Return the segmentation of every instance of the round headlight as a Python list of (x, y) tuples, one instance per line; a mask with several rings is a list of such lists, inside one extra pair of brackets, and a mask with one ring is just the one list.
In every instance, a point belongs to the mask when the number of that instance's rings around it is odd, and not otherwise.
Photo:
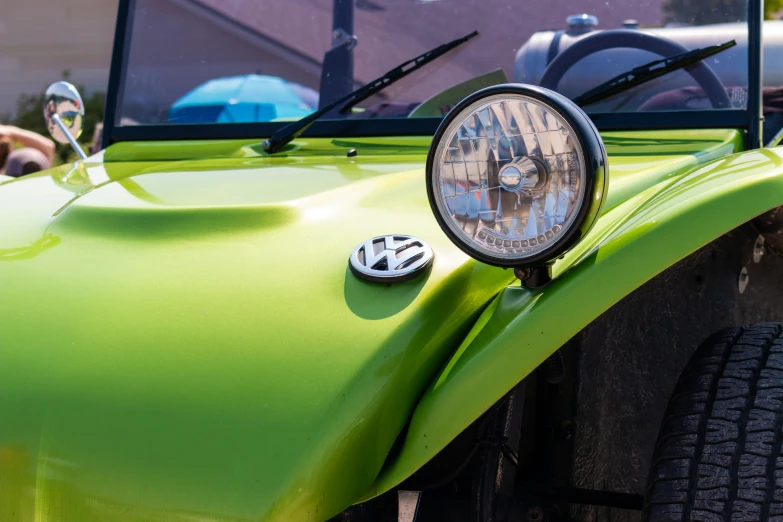
[(579, 107), (565, 97), (547, 89), (526, 85), (511, 84), (490, 87), (477, 92), (460, 102), (446, 117), (436, 132), (427, 160), (427, 187), (430, 203), (441, 227), (455, 244), (472, 257), (495, 266), (518, 268), (542, 265), (560, 256), (580, 239), (593, 224), (599, 213), (607, 183), (606, 153), (597, 130), (588, 117)]

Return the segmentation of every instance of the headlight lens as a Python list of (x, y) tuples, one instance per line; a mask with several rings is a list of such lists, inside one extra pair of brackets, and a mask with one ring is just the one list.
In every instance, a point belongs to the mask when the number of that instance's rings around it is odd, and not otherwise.
[[(473, 95), (458, 105), (440, 126), (428, 158), (428, 190), (433, 208), (443, 228), (457, 245), (483, 261), (501, 266), (526, 266), (547, 261), (560, 254), (572, 244), (575, 230), (581, 228), (591, 206), (595, 207), (587, 227), (593, 223), (603, 193), (605, 154), (597, 132), (582, 111), (562, 96), (539, 88), (510, 85), (490, 88)], [(596, 170), (600, 177), (596, 200)]]

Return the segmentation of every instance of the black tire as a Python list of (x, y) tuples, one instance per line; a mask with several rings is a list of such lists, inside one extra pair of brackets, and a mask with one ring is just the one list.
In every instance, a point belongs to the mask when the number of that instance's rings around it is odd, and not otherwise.
[(781, 454), (783, 419), (783, 323), (769, 323), (725, 330), (712, 336), (699, 347), (677, 383), (661, 428), (653, 457), (643, 518), (646, 522), (679, 521), (746, 521), (783, 520), (783, 458)]

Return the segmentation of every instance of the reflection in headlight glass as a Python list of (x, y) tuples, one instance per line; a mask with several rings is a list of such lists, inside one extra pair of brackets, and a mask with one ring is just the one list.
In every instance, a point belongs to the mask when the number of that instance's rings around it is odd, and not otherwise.
[(449, 227), (465, 241), (490, 256), (511, 259), (522, 259), (542, 251), (558, 241), (573, 224), (584, 199), (586, 169), (581, 149), (573, 129), (554, 109), (527, 96), (506, 94), (485, 98), (468, 107), (447, 128), (436, 152), (433, 170), (433, 186), (436, 202)]

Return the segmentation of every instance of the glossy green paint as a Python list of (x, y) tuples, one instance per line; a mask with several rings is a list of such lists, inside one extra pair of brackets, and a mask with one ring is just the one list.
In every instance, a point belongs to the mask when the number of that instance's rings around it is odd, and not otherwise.
[[(196, 515), (208, 520), (324, 520), (355, 500), (372, 482), (417, 398), (472, 324), (481, 308), (508, 283), (510, 275), (467, 259), (443, 237), (431, 216), (421, 181), (421, 163), (428, 146), (420, 139), (413, 156), (376, 153), (370, 146), (354, 161), (345, 157), (345, 148), (314, 141), (310, 156), (218, 158), (164, 162), (142, 161), (138, 147), (122, 146), (104, 155), (113, 161), (57, 170), (0, 185), (0, 220), (6, 228), (0, 240), (0, 280), (4, 301), (0, 402), (6, 421), (0, 429), (0, 456), (5, 450), (13, 463), (0, 468), (0, 520), (40, 521), (180, 520)], [(430, 239), (438, 261), (426, 277), (390, 287), (362, 282), (351, 275), (346, 262), (353, 247), (372, 236), (402, 231)], [(115, 161), (127, 148), (137, 161)]]
[[(581, 316), (508, 359), (511, 331), (528, 329), (531, 303), (549, 303), (550, 322), (574, 305), (563, 291), (539, 298), (507, 287), (512, 273), (476, 263), (451, 244), (432, 218), (424, 187), (423, 166), (430, 141), (426, 138), (298, 141), (287, 153), (266, 157), (256, 141), (120, 143), (89, 161), (16, 180), (0, 180), (0, 284), (4, 310), (0, 332), (0, 412), (0, 520), (13, 522), (207, 520), (324, 520), (370, 491), (380, 491), (412, 472), (484, 408), (511, 377), (522, 376), (560, 345), (559, 335), (586, 318)], [(589, 255), (585, 249), (623, 227), (623, 217), (641, 219), (634, 205), (675, 191), (696, 165), (735, 152), (741, 143), (736, 131), (606, 133), (611, 178), (607, 212), (581, 248), (562, 262), (577, 265), (550, 289), (555, 292), (594, 264), (609, 246)], [(426, 277), (389, 287), (358, 281), (347, 268), (348, 253), (361, 241), (385, 233), (407, 233), (426, 239), (435, 250), (435, 265)], [(415, 408), (414, 424), (401, 454), (374, 484), (392, 444)], [(626, 292), (646, 278), (647, 263), (616, 292)], [(417, 401), (456, 351), (453, 359), (416, 408)], [(685, 248), (676, 244), (660, 248), (675, 257)], [(486, 305), (492, 301), (473, 333), (462, 343)], [(608, 298), (594, 296), (596, 313)], [(442, 423), (443, 431), (432, 436), (433, 421)], [(345, 158), (347, 148), (357, 148), (357, 158)], [(424, 434), (434, 438), (432, 445), (420, 444)], [(759, 208), (762, 203), (744, 202), (744, 209)], [(475, 396), (461, 406), (467, 388)], [(777, 170), (764, 166), (772, 180)]]
[(384, 470), (368, 496), (376, 494), (394, 486), (421, 466), (488, 408), (569, 339), (614, 304), (660, 272), (715, 239), (767, 210), (783, 205), (783, 148), (750, 151), (728, 156), (662, 182), (617, 205), (605, 214), (581, 243), (554, 266), (555, 281), (543, 288), (533, 291), (517, 286), (509, 286), (487, 308), (472, 330), (417, 405), (400, 455)]

